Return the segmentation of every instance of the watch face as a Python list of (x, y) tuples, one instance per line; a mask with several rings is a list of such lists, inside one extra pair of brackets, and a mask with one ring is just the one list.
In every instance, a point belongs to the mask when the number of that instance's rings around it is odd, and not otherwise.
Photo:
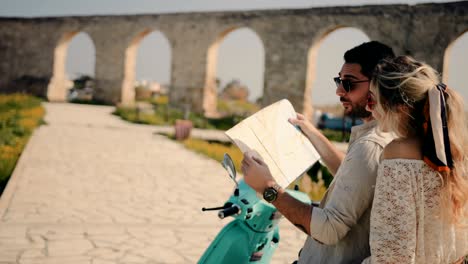
[(264, 192), (263, 194), (263, 198), (268, 202), (272, 202), (276, 199), (277, 195), (277, 191), (273, 188), (267, 188)]

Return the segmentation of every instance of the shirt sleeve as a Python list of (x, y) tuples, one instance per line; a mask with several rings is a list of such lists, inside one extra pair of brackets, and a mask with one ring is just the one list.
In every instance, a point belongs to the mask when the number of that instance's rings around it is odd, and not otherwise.
[(416, 241), (416, 232), (417, 228), (416, 219), (416, 203), (413, 189), (414, 187), (408, 174), (408, 168), (403, 164), (399, 164), (395, 162), (386, 163), (385, 160), (379, 167), (375, 192), (375, 196), (371, 214), (370, 242), (372, 263), (415, 263)]
[(364, 213), (372, 204), (375, 183), (379, 159), (382, 149), (380, 145), (372, 141), (355, 142), (356, 145), (351, 148), (339, 168), (335, 176), (333, 189), (324, 208), (313, 208), (310, 226), (311, 236), (320, 242), (329, 245), (337, 244), (359, 220)]

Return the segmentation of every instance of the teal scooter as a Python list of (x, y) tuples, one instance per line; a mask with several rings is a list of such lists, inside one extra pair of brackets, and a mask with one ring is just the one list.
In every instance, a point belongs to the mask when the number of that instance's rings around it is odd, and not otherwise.
[[(221, 219), (231, 216), (235, 219), (227, 224), (220, 232), (206, 250), (198, 262), (200, 264), (218, 264), (269, 263), (280, 241), (280, 237), (278, 223), (282, 216), (273, 205), (268, 203), (257, 197), (256, 192), (242, 180), (236, 182), (236, 171), (232, 160), (228, 154), (225, 154), (222, 163), (223, 167), (227, 170), (230, 177), (235, 182), (236, 187), (233, 193), (222, 207), (210, 208), (202, 208), (202, 211), (218, 210), (218, 217)], [(287, 190), (287, 192), (296, 198), (304, 202), (311, 203), (309, 197), (304, 193), (293, 190)]]

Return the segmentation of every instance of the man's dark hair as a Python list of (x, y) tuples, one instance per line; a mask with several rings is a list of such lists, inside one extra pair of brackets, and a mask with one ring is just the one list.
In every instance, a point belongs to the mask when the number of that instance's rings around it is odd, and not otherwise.
[(370, 79), (372, 76), (374, 69), (381, 59), (385, 59), (392, 58), (396, 57), (393, 51), (389, 46), (377, 41), (369, 41), (371, 42), (366, 42), (347, 51), (344, 56), (345, 63), (356, 63), (360, 65), (362, 74), (366, 76)]

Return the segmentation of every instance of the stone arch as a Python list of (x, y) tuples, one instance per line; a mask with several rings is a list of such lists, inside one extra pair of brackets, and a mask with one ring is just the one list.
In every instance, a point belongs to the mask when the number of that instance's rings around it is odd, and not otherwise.
[(445, 50), (443, 59), (443, 63), (442, 78), (443, 82), (447, 83), (449, 76), (450, 67), (449, 67), (451, 55), (454, 44), (455, 44), (463, 37), (468, 36), (468, 29), (459, 34), (450, 42)]
[[(442, 81), (447, 84), (453, 89), (457, 91), (462, 97), (466, 103), (468, 99), (468, 90), (465, 89), (466, 85), (463, 80), (465, 75), (467, 65), (466, 56), (466, 51), (468, 51), (466, 47), (466, 43), (468, 42), (468, 29), (467, 29), (454, 37), (445, 50), (443, 60), (443, 64)], [(465, 104), (465, 110), (468, 110), (468, 105)], [(465, 53), (464, 56), (460, 56), (459, 57), (460, 53)], [(455, 51), (454, 55), (452, 53)]]
[[(225, 30), (221, 33), (218, 36), (208, 49), (207, 54), (206, 75), (205, 79), (205, 83), (203, 95), (203, 108), (205, 116), (212, 117), (216, 117), (220, 114), (217, 111), (217, 79), (218, 53), (220, 45), (226, 37), (229, 34), (240, 29), (247, 29), (253, 33), (257, 38), (263, 48), (264, 48), (264, 44), (258, 33), (249, 27), (239, 26), (235, 26), (237, 27), (232, 27)], [(262, 86), (262, 94), (264, 94), (264, 82)], [(262, 63), (266, 63), (264, 57)], [(264, 54), (266, 52), (263, 50)]]
[(53, 74), (48, 86), (47, 93), (47, 100), (52, 101), (61, 102), (66, 101), (67, 93), (68, 88), (73, 85), (69, 79), (66, 73), (66, 65), (68, 50), (70, 43), (74, 37), (80, 33), (84, 33), (94, 46), (93, 41), (90, 36), (86, 32), (82, 31), (73, 31), (64, 33), (60, 38), (54, 52)]
[(141, 42), (145, 37), (154, 32), (160, 32), (161, 34), (167, 42), (169, 47), (171, 47), (170, 43), (168, 39), (163, 32), (155, 30), (150, 29), (146, 29), (134, 36), (125, 51), (124, 72), (124, 77), (122, 85), (121, 96), (121, 103), (124, 105), (130, 105), (134, 103), (135, 99), (135, 91), (134, 87), (136, 71), (136, 61), (138, 49)]
[(314, 39), (310, 48), (307, 55), (307, 61), (306, 82), (304, 92), (303, 114), (309, 119), (311, 119), (313, 115), (313, 109), (312, 94), (314, 87), (313, 87), (316, 80), (318, 52), (324, 40), (331, 34), (339, 30), (344, 29), (356, 29), (361, 32), (365, 35), (368, 36), (360, 27), (354, 26), (349, 26), (340, 25), (325, 29), (318, 33)]

